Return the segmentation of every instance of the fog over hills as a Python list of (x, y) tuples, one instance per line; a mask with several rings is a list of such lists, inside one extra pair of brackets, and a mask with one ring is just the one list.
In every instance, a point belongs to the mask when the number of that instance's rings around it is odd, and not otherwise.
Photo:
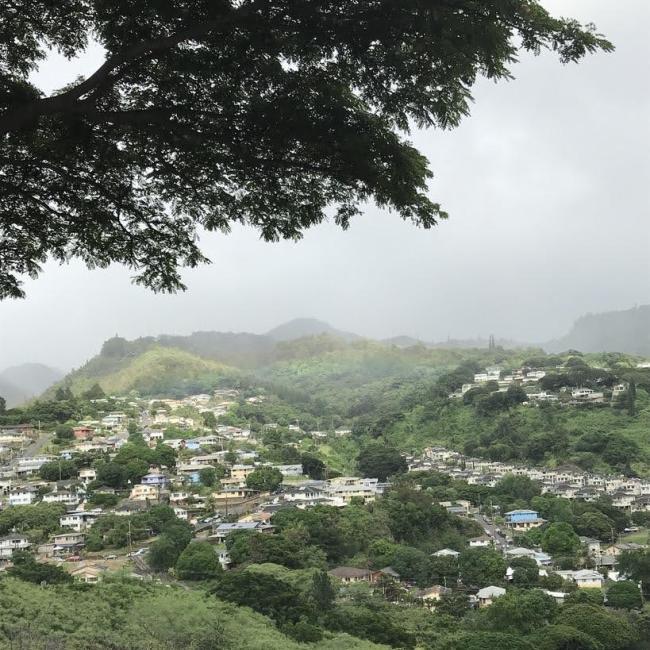
[[(206, 361), (242, 369), (259, 367), (276, 361), (288, 352), (282, 347), (300, 339), (324, 337), (331, 340), (352, 343), (366, 338), (359, 334), (340, 330), (325, 321), (308, 318), (296, 318), (265, 333), (200, 331), (187, 335), (165, 335), (143, 337), (130, 341), (116, 336), (104, 343), (100, 353), (66, 377), (66, 382), (71, 381), (80, 388), (88, 388), (94, 379), (104, 378), (112, 389), (122, 388), (137, 375), (146, 377), (145, 384), (154, 374), (166, 386), (174, 381), (183, 383), (204, 372), (215, 372), (217, 367), (205, 366)], [(548, 352), (559, 352), (574, 348), (583, 352), (620, 352), (650, 357), (650, 304), (626, 310), (585, 315), (577, 320), (566, 336), (545, 343), (519, 342), (495, 337), (495, 345), (511, 349), (526, 347), (542, 348)], [(0, 393), (12, 407), (42, 393), (65, 376), (63, 372), (42, 364), (30, 363), (12, 367), (0, 372)], [(388, 347), (407, 348), (418, 346), (429, 348), (487, 348), (489, 339), (449, 339), (445, 341), (422, 341), (406, 334), (375, 342)], [(135, 360), (140, 364), (138, 368), (130, 367)], [(189, 356), (173, 356), (179, 352)], [(164, 382), (161, 373), (168, 375)]]
[(577, 349), (584, 352), (614, 351), (645, 356), (650, 355), (650, 305), (643, 305), (628, 310), (607, 312), (598, 314), (588, 314), (579, 318), (566, 336), (548, 343), (543, 346), (548, 352), (558, 352), (569, 349)]
[(52, 384), (60, 380), (64, 375), (63, 371), (38, 363), (26, 363), (17, 366), (13, 366), (0, 371), (0, 396), (4, 397), (10, 408), (40, 394)]

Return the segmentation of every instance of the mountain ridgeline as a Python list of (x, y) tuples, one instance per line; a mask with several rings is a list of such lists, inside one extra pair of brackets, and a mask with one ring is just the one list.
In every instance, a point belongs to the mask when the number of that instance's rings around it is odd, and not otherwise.
[[(437, 367), (441, 370), (465, 357), (466, 350), (485, 350), (488, 346), (484, 340), (450, 341), (446, 343), (427, 343), (404, 335), (376, 342), (356, 334), (339, 330), (324, 322), (313, 319), (300, 318), (277, 327), (264, 334), (204, 331), (186, 335), (162, 335), (155, 337), (143, 337), (130, 341), (117, 336), (105, 341), (98, 355), (62, 380), (61, 384), (71, 387), (74, 392), (82, 392), (97, 382), (108, 392), (122, 392), (135, 390), (142, 394), (179, 394), (193, 390), (207, 390), (211, 385), (230, 384), (252, 374), (263, 376), (268, 374), (264, 369), (302, 360), (309, 363), (330, 365), (332, 372), (367, 374), (364, 363), (386, 377), (412, 373), (413, 369)], [(572, 349), (587, 352), (621, 352), (641, 356), (650, 356), (650, 305), (625, 311), (583, 316), (577, 321), (567, 336), (542, 346), (548, 353)], [(497, 339), (496, 348), (524, 355), (534, 352), (534, 347)]]
[(569, 349), (575, 349), (585, 352), (618, 352), (646, 356), (650, 356), (650, 305), (645, 305), (626, 310), (584, 315), (577, 320), (567, 335), (543, 346), (550, 352), (559, 352)]

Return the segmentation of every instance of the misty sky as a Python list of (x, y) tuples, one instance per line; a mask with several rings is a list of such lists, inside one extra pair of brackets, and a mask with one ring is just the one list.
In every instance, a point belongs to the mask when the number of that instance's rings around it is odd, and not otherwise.
[[(90, 272), (78, 262), (66, 266), (48, 265), (39, 280), (26, 282), (27, 299), (0, 303), (0, 368), (34, 360), (66, 369), (78, 365), (97, 352), (102, 341), (116, 333), (126, 337), (209, 330), (262, 332), (293, 317), (308, 316), (326, 320), (338, 327), (378, 338), (406, 334), (429, 340), (494, 335), (528, 341), (543, 341), (565, 333), (575, 318), (584, 313), (626, 308), (650, 302), (650, 48), (647, 30), (650, 23), (650, 3), (646, 0), (547, 0), (542, 3), (554, 13), (593, 22), (616, 45), (616, 53), (591, 56), (578, 65), (562, 66), (551, 53), (526, 58), (514, 67), (515, 81), (496, 84), (484, 81), (475, 88), (472, 116), (453, 132), (415, 132), (411, 139), (429, 157), (435, 176), (429, 192), (452, 216), (431, 232), (422, 230), (370, 205), (345, 233), (328, 223), (310, 230), (301, 242), (263, 243), (255, 231), (238, 228), (230, 235), (206, 235), (202, 245), (214, 264), (185, 272), (186, 294), (156, 295), (130, 284), (130, 271), (119, 267)], [(42, 66), (36, 81), (47, 91), (58, 88), (79, 74), (91, 73), (101, 62), (102, 52), (97, 48), (75, 63), (54, 57)]]

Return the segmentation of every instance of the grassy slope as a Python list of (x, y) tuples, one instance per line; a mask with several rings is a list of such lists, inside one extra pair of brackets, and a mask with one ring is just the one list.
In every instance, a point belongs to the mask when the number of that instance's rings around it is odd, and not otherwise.
[[(148, 395), (162, 394), (167, 391), (179, 393), (217, 380), (221, 377), (232, 375), (236, 373), (234, 369), (214, 361), (204, 359), (184, 351), (165, 347), (155, 347), (137, 356), (118, 359), (96, 356), (80, 369), (74, 371), (61, 382), (69, 385), (74, 393), (78, 394), (89, 388), (96, 382), (109, 394), (125, 394), (132, 390)], [(56, 389), (56, 385), (47, 392), (52, 393)]]
[[(186, 647), (179, 643), (178, 636), (194, 632), (194, 628), (217, 623), (223, 627), (224, 647), (245, 650), (296, 650), (311, 648), (315, 650), (380, 650), (385, 647), (343, 634), (330, 634), (317, 644), (300, 644), (280, 632), (271, 620), (245, 607), (239, 607), (212, 597), (205, 597), (201, 591), (176, 589), (140, 584), (101, 583), (95, 586), (43, 587), (5, 577), (0, 584), (0, 606), (5, 614), (0, 632), (0, 647), (44, 647), (46, 639), (56, 646), (76, 650), (96, 649), (106, 647), (127, 647), (137, 649), (164, 647), (159, 638), (175, 639), (174, 647)], [(20, 645), (21, 640), (27, 641), (28, 645)]]

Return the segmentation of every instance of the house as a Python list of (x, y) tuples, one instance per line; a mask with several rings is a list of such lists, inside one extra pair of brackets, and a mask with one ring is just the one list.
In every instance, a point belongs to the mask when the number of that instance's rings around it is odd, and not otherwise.
[(616, 557), (627, 551), (638, 551), (644, 549), (644, 546), (639, 544), (630, 542), (626, 543), (621, 542), (616, 544), (611, 545), (605, 549), (604, 554), (611, 555)]
[(555, 600), (557, 604), (564, 604), (567, 593), (559, 591), (555, 591), (543, 590), (544, 593), (549, 596)]
[(44, 495), (42, 499), (44, 503), (62, 503), (68, 506), (76, 506), (79, 502), (79, 498), (77, 494), (71, 492), (65, 491), (56, 491)]
[(10, 494), (9, 492), (8, 502), (10, 506), (31, 505), (35, 500), (37, 496), (37, 490), (32, 486), (16, 486), (18, 487), (10, 488)]
[(152, 471), (141, 478), (141, 484), (146, 485), (161, 487), (165, 487), (171, 480), (164, 474), (158, 471)]
[(99, 565), (83, 565), (85, 566), (80, 566), (70, 571), (70, 575), (76, 580), (89, 584), (96, 584), (101, 580), (102, 574), (106, 571), (106, 567)]
[(69, 532), (55, 535), (51, 538), (51, 544), (45, 546), (50, 552), (46, 551), (46, 555), (50, 554), (55, 557), (74, 554), (84, 547), (85, 543), (85, 533)]
[(67, 513), (59, 518), (61, 527), (71, 528), (77, 532), (81, 532), (92, 526), (92, 525), (102, 513), (101, 509), (88, 510), (90, 511), (80, 510)]
[(93, 429), (87, 426), (77, 426), (72, 429), (74, 437), (77, 440), (84, 441), (92, 438), (94, 431)]
[(131, 491), (129, 499), (137, 501), (147, 501), (149, 500), (158, 501), (160, 497), (160, 487), (156, 485), (152, 485), (138, 484), (140, 485), (135, 485)]
[(258, 468), (252, 465), (233, 465), (230, 475), (232, 479), (237, 479), (245, 482), (246, 478), (251, 474)]
[(608, 570), (608, 577), (611, 579), (610, 571), (616, 567), (618, 561), (616, 557), (612, 555), (603, 555), (598, 556), (594, 558), (594, 563), (596, 567), (600, 568), (604, 568)]
[(544, 524), (546, 520), (540, 518), (537, 511), (522, 509), (518, 509), (505, 513), (506, 525), (515, 530), (529, 530), (527, 529), (538, 527)]
[(327, 494), (333, 497), (340, 497), (345, 503), (349, 503), (353, 498), (360, 498), (366, 501), (373, 501), (377, 495), (381, 493), (381, 489), (377, 478), (339, 477), (328, 481)]
[(175, 516), (180, 519), (185, 520), (189, 519), (188, 518), (188, 512), (187, 510), (183, 508), (178, 506), (174, 506), (173, 508)]
[(0, 559), (6, 559), (11, 558), (15, 550), (24, 550), (30, 548), (30, 542), (26, 536), (18, 534), (11, 534), (1, 537), (0, 538)]
[(515, 547), (507, 550), (506, 552), (509, 557), (514, 558), (526, 557), (532, 559), (533, 559), (536, 553), (534, 549), (523, 547)]
[(158, 442), (163, 441), (164, 437), (164, 433), (162, 430), (154, 429), (143, 432), (143, 439), (151, 446), (155, 446)]
[(573, 580), (579, 588), (602, 588), (604, 581), (604, 577), (596, 571), (585, 569), (574, 571)]
[(212, 493), (212, 498), (217, 506), (222, 506), (235, 505), (252, 498), (256, 496), (259, 492), (255, 490), (247, 488), (223, 488)]
[(599, 556), (601, 553), (601, 544), (600, 540), (593, 538), (581, 536), (580, 541), (586, 549), (589, 556)]
[(460, 554), (459, 552), (449, 548), (445, 548), (435, 552), (431, 556), (438, 557), (450, 557), (457, 558)]
[(387, 577), (399, 581), (401, 577), (399, 573), (391, 566), (387, 566), (379, 570), (379, 575)]
[(627, 510), (627, 511), (631, 510), (636, 498), (634, 495), (623, 492), (617, 492), (612, 495), (612, 506), (620, 509)]
[(438, 502), (438, 505), (446, 509), (449, 514), (460, 516), (465, 516), (469, 514), (471, 510), (472, 506), (471, 502), (464, 500), (458, 500), (453, 502), (449, 501), (444, 501)]
[(97, 474), (95, 468), (82, 468), (79, 472), (79, 479), (86, 485), (92, 481), (96, 480)]
[(347, 584), (361, 582), (365, 582), (374, 583), (380, 574), (367, 569), (362, 569), (358, 568), (341, 566), (331, 570), (327, 574), (338, 579)]
[(571, 395), (573, 403), (581, 404), (582, 403), (600, 403), (604, 402), (604, 393), (595, 391), (587, 388), (579, 388), (572, 391)]
[(443, 595), (451, 592), (451, 589), (440, 585), (435, 585), (427, 588), (415, 590), (412, 594), (415, 598), (421, 600), (428, 606), (432, 608), (436, 602), (440, 601)]
[(272, 465), (272, 467), (280, 471), (280, 472), (284, 477), (293, 476), (303, 476), (303, 469), (302, 464), (295, 464), (293, 465)]
[(506, 589), (496, 586), (488, 586), (481, 589), (477, 592), (477, 597), (479, 605), (481, 608), (489, 606), (493, 603), (494, 600), (506, 594)]
[(111, 430), (119, 428), (126, 423), (127, 416), (123, 413), (115, 412), (104, 417), (101, 421), (101, 425), (105, 428)]
[(230, 557), (228, 551), (225, 546), (215, 546), (215, 552), (217, 553), (219, 561), (223, 569), (227, 570), (232, 562)]
[(263, 522), (237, 522), (233, 523), (219, 523), (214, 530), (214, 534), (209, 538), (221, 544), (230, 533), (241, 531), (247, 531), (263, 533), (269, 533), (273, 531), (274, 527)]
[(577, 571), (569, 570), (561, 570), (554, 572), (566, 580), (574, 582), (578, 588), (602, 588), (604, 581), (604, 577), (596, 571), (588, 569), (582, 569)]
[(15, 473), (17, 477), (23, 477), (30, 476), (38, 472), (41, 466), (55, 459), (50, 456), (35, 456), (28, 458), (23, 458), (18, 461), (15, 467)]
[(491, 537), (483, 535), (479, 537), (473, 538), (469, 540), (469, 546), (472, 548), (485, 548), (489, 547), (493, 545), (493, 541)]

